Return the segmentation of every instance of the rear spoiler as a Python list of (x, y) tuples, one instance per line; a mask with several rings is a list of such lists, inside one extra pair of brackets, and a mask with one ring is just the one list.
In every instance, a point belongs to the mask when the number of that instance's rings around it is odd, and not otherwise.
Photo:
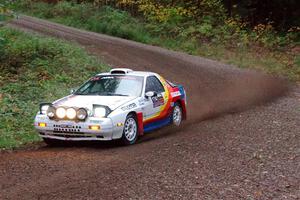
[(177, 87), (179, 86), (167, 80), (166, 81), (172, 88)]

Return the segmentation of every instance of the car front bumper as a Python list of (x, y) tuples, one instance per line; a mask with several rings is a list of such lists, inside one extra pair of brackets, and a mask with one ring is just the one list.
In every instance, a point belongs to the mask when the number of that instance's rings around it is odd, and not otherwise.
[[(46, 138), (59, 140), (76, 141), (87, 141), (108, 140), (112, 140), (113, 130), (113, 124), (111, 118), (89, 118), (83, 122), (79, 122), (64, 120), (50, 120), (47, 116), (38, 114), (35, 119), (34, 125), (39, 134), (42, 138)], [(94, 130), (90, 128), (92, 126), (100, 126), (99, 130)], [(39, 125), (43, 124), (43, 126)]]

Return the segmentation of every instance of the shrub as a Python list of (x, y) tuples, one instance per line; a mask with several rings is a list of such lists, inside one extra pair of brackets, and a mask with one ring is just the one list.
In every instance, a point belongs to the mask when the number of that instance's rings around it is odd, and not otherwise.
[(4, 39), (0, 41), (1, 50), (0, 59), (0, 113), (0, 148), (8, 148), (15, 147), (28, 142), (39, 140), (33, 128), (32, 124), (34, 116), (37, 111), (40, 102), (50, 102), (67, 94), (69, 89), (80, 84), (89, 77), (107, 68), (93, 57), (89, 56), (83, 49), (75, 45), (55, 39), (33, 36), (2, 27), (0, 30), (0, 37)]
[[(281, 67), (275, 67), (279, 73), (289, 73), (290, 68), (294, 69), (299, 66), (293, 61), (290, 65), (278, 57), (286, 57), (286, 59), (293, 60), (295, 55), (294, 46), (299, 45), (300, 32), (298, 27), (293, 27), (286, 33), (282, 33), (276, 32), (272, 24), (260, 24), (253, 28), (239, 16), (226, 17), (226, 12), (220, 0), (183, 1), (164, 1), (142, 0), (138, 1), (128, 0), (114, 0), (110, 1), (98, 0), (85, 1), (81, 0), (75, 2), (94, 2), (77, 4), (73, 2), (60, 1), (58, 4), (34, 3), (30, 3), (31, 9), (23, 9), (23, 11), (34, 15), (43, 17), (63, 24), (123, 38), (183, 51), (193, 54), (228, 60), (231, 64), (232, 62), (228, 55), (235, 57), (235, 64), (245, 66), (251, 66), (259, 68), (255, 62), (250, 62), (244, 63), (243, 55), (255, 60), (262, 59), (261, 65), (265, 66), (266, 70), (273, 73), (274, 70), (268, 69), (276, 62)], [(264, 62), (263, 54), (268, 57), (270, 56), (272, 61), (268, 62)], [(44, 17), (45, 13), (51, 13), (52, 17)], [(223, 48), (218, 51), (216, 47)], [(238, 56), (234, 54), (243, 54)]]
[(90, 16), (86, 25), (87, 29), (92, 31), (104, 33), (122, 38), (127, 39), (143, 42), (147, 42), (148, 38), (148, 34), (141, 24), (140, 22), (130, 16), (127, 12), (113, 9), (110, 7), (102, 7), (97, 13), (92, 16)]

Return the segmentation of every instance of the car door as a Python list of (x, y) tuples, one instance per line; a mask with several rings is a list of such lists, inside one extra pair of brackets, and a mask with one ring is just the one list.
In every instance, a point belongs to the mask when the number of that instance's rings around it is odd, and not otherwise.
[(150, 76), (148, 76), (146, 80), (145, 93), (152, 91), (156, 93), (156, 95), (152, 97), (147, 98), (146, 96), (145, 99), (144, 103), (145, 102), (143, 114), (144, 118), (144, 120), (154, 119), (159, 116), (162, 108), (166, 102), (165, 98), (164, 100), (165, 92), (164, 88), (163, 86), (159, 79), (156, 76), (152, 75)]

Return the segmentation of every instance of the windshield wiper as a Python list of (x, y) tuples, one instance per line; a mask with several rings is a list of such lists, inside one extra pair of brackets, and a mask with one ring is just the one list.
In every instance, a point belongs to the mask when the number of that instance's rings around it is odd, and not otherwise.
[(101, 93), (97, 94), (100, 95), (107, 96), (105, 95), (110, 96), (130, 96), (128, 95), (115, 93), (107, 92), (105, 93)]
[(90, 94), (78, 93), (72, 93), (75, 95), (88, 95)]
[(130, 95), (120, 94), (113, 94), (113, 96), (128, 96)]

